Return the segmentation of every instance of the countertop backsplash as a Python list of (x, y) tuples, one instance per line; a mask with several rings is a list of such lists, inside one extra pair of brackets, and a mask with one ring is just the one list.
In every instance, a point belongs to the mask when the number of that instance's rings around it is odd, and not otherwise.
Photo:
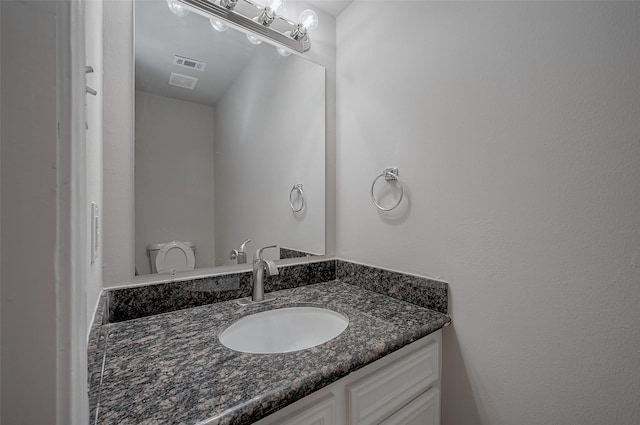
[[(329, 259), (324, 261), (319, 261), (290, 265), (279, 266), (279, 274), (274, 276), (265, 276), (265, 292), (269, 292), (335, 280), (360, 286), (365, 289), (425, 307), (443, 313), (447, 314), (447, 283), (422, 277), (392, 271), (342, 260)], [(108, 323), (118, 322), (250, 296), (252, 272), (240, 272), (202, 278), (182, 280), (143, 286), (118, 288), (106, 291), (108, 298)]]

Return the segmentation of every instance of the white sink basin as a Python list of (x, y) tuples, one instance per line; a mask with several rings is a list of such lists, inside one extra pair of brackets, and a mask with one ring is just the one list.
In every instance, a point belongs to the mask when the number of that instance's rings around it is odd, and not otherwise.
[(232, 324), (221, 333), (219, 338), (222, 344), (231, 349), (242, 352), (262, 354), (291, 352), (313, 347), (329, 341), (339, 335), (347, 328), (349, 321), (347, 317), (331, 310), (313, 307), (292, 307), (266, 311), (250, 315), (242, 318)]

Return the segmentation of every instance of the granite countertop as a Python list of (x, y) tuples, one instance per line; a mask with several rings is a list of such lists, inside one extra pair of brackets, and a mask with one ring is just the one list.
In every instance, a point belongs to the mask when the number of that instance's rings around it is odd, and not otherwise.
[[(451, 320), (447, 315), (338, 281), (333, 281), (274, 292), (278, 299), (267, 304), (240, 307), (234, 300), (121, 322), (103, 325), (105, 360), (100, 387), (100, 406), (96, 424), (195, 424), (204, 420), (209, 424), (250, 424), (384, 356), (443, 327)], [(264, 310), (295, 305), (310, 305), (326, 307), (349, 316), (349, 325), (343, 333), (331, 341), (306, 350), (279, 354), (250, 354), (233, 351), (220, 344), (218, 335), (229, 324), (243, 316)]]

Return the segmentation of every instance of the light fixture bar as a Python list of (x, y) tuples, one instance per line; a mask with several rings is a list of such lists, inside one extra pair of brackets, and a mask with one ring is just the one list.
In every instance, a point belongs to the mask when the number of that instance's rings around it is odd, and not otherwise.
[(180, 2), (196, 10), (196, 12), (204, 12), (209, 17), (215, 17), (223, 21), (230, 26), (243, 32), (248, 32), (256, 34), (267, 41), (273, 44), (281, 45), (286, 48), (300, 53), (304, 53), (304, 47), (302, 43), (283, 34), (278, 31), (254, 21), (253, 20), (233, 11), (220, 6), (206, 0), (177, 0)]
[[(278, 14), (275, 18), (281, 20), (284, 22), (293, 27), (296, 27), (298, 23), (282, 15)], [(256, 3), (255, 1), (251, 0), (245, 0), (243, 1), (251, 5), (257, 9), (262, 9), (262, 6)]]

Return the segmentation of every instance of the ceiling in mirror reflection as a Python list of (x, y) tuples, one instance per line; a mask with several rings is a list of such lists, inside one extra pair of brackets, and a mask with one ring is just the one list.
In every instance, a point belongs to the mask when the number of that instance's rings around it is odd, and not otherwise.
[[(256, 50), (267, 47), (249, 44), (244, 34), (233, 30), (222, 32), (215, 31), (207, 19), (193, 12), (182, 18), (171, 13), (164, 1), (136, 1), (135, 63), (136, 69), (135, 77), (136, 88), (150, 93), (213, 106), (252, 59)], [(184, 73), (199, 79), (193, 91), (167, 85), (171, 72)], [(174, 54), (206, 63), (205, 72), (193, 71), (174, 65)]]
[(309, 3), (313, 6), (333, 16), (337, 16), (354, 0), (309, 0)]

